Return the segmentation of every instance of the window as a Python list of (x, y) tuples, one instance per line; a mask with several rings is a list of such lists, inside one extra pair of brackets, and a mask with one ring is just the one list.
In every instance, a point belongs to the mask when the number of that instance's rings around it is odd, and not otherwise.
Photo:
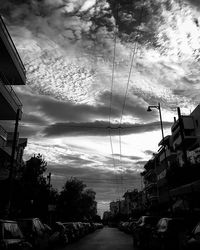
[(4, 238), (7, 239), (19, 239), (23, 238), (23, 236), (17, 224), (18, 223), (11, 223), (7, 222), (9, 223), (4, 223), (3, 227), (4, 231)]
[(41, 222), (37, 219), (33, 221), (35, 222), (34, 223), (35, 231), (36, 231), (38, 235), (42, 235), (44, 231), (44, 227)]
[(195, 229), (194, 232), (194, 234), (200, 234), (200, 224), (198, 224)]

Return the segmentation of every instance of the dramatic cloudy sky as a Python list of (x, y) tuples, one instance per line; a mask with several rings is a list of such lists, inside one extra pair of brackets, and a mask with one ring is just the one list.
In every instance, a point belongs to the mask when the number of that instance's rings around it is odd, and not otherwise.
[(20, 124), (21, 136), (28, 136), (28, 145), (25, 152), (25, 160), (35, 153), (41, 153), (48, 162), (48, 171), (52, 173), (52, 185), (60, 190), (68, 177), (75, 176), (81, 178), (88, 186), (93, 188), (97, 194), (99, 213), (106, 209), (108, 202), (119, 198), (126, 189), (141, 188), (140, 174), (144, 164), (157, 150), (161, 135), (157, 110), (146, 112), (147, 106), (161, 103), (164, 125), (166, 134), (170, 133), (170, 127), (176, 114), (176, 107), (180, 106), (183, 114), (189, 114), (199, 102), (200, 36), (200, 5), (198, 0), (65, 0), (0, 0), (0, 11), (27, 70), (27, 85), (15, 88), (23, 103), (23, 119)]

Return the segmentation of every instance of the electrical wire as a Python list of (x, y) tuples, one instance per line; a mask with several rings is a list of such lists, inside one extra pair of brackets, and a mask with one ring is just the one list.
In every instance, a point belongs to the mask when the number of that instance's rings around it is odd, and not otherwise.
[[(134, 45), (132, 53), (132, 57), (129, 71), (127, 83), (125, 93), (122, 109), (121, 116), (120, 115), (119, 130), (119, 141), (120, 159), (120, 164), (122, 168), (122, 148), (121, 131), (121, 126), (123, 119), (124, 112), (126, 104), (127, 97), (129, 85), (130, 84), (130, 80), (133, 66), (134, 59), (137, 54), (138, 46), (138, 39), (139, 35), (137, 35)], [(143, 8), (142, 6), (141, 11), (138, 25), (142, 22)], [(123, 187), (123, 173), (122, 171), (121, 179), (122, 189)]]
[[(112, 141), (111, 128), (111, 123), (112, 105), (113, 97), (114, 79), (115, 63), (116, 53), (117, 35), (117, 27), (115, 27), (114, 36), (114, 43), (113, 54), (112, 71), (111, 82), (110, 95), (110, 99), (109, 116), (109, 128), (110, 126), (109, 133), (110, 141), (111, 151), (113, 162), (114, 169), (116, 170), (116, 165), (114, 155), (113, 145)], [(118, 3), (116, 0), (116, 22), (117, 24), (118, 12)], [(119, 193), (117, 179), (116, 177), (116, 192)]]

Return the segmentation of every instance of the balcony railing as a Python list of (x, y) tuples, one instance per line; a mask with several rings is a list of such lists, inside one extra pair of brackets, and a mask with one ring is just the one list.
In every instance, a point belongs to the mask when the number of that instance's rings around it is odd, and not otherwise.
[(158, 200), (158, 196), (155, 194), (151, 194), (153, 195), (149, 195), (148, 198), (150, 201), (157, 201)]
[(153, 169), (151, 169), (147, 171), (144, 176), (145, 179), (149, 178), (153, 178), (156, 174), (155, 170)]
[[(195, 143), (197, 139), (197, 137), (193, 135), (189, 136), (184, 136), (184, 142), (187, 147), (189, 147)], [(182, 139), (180, 135), (179, 136), (173, 143), (173, 146), (175, 150), (176, 150), (182, 146)]]
[(7, 132), (0, 124), (0, 136), (5, 142), (7, 139)]
[(145, 188), (146, 192), (148, 190), (157, 188), (157, 183), (155, 182), (150, 183), (146, 184)]
[(9, 96), (11, 96), (15, 104), (15, 106), (16, 104), (18, 108), (22, 109), (22, 104), (20, 100), (16, 94), (14, 90), (11, 85), (7, 85), (6, 82), (8, 81), (4, 75), (5, 74), (0, 73), (0, 83), (3, 87)]
[(160, 155), (160, 162), (164, 161), (165, 159), (165, 153), (166, 151), (166, 159), (168, 160), (172, 159), (176, 157), (176, 153), (171, 151), (170, 149), (166, 149), (166, 150), (164, 153), (164, 149), (163, 151)]

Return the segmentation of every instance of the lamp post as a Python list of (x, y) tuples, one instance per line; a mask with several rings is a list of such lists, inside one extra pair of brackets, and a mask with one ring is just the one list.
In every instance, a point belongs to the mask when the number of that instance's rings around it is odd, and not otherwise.
[[(147, 111), (149, 112), (153, 110), (151, 109), (157, 109), (159, 111), (160, 123), (162, 136), (162, 140), (164, 143), (164, 133), (163, 126), (162, 117), (160, 103), (157, 104), (159, 105), (152, 105), (148, 106), (148, 107)], [(166, 153), (166, 149), (164, 144), (164, 149), (165, 161), (167, 169), (168, 169), (168, 163)], [(173, 209), (171, 205), (171, 200), (170, 203), (170, 207), (171, 213), (173, 213)], [(170, 200), (169, 189), (169, 188), (167, 188), (168, 196), (169, 194), (169, 198)], [(158, 185), (157, 188), (157, 192), (159, 192), (158, 189)]]
[(164, 141), (164, 135), (163, 126), (162, 117), (160, 103), (157, 104), (159, 105), (154, 105), (148, 106), (147, 112), (148, 111), (149, 112), (153, 110), (151, 109), (158, 109), (159, 113), (160, 121), (161, 130), (162, 134), (162, 138)]

